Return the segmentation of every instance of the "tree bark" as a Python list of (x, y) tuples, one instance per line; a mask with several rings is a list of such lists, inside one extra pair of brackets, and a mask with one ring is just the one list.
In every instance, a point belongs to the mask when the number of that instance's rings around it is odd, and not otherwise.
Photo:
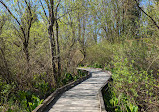
[(27, 62), (27, 75), (29, 72), (30, 63), (29, 65), (30, 57), (28, 47), (28, 43), (23, 42), (25, 43), (23, 43), (23, 48), (25, 56), (25, 58)]
[[(61, 77), (61, 63), (60, 52), (59, 39), (58, 30), (59, 32), (59, 26), (57, 20), (56, 21), (56, 38), (57, 52), (57, 63), (58, 67), (57, 71), (58, 69), (57, 73), (58, 77)], [(57, 17), (57, 16), (56, 15), (56, 17)]]
[[(55, 53), (56, 55), (55, 49), (56, 51), (55, 47), (55, 43), (54, 34), (53, 27), (54, 26), (50, 25), (48, 31), (50, 42), (51, 52), (52, 64), (52, 68), (55, 82), (57, 82), (56, 72), (55, 59)], [(54, 23), (53, 22), (53, 24), (54, 24)]]

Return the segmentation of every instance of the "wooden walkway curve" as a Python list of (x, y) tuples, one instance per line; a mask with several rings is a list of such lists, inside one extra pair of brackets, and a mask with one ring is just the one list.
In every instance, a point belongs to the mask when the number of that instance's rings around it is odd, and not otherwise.
[(99, 69), (95, 69), (87, 68), (88, 69), (81, 68), (82, 70), (86, 70), (92, 73), (92, 77), (91, 77), (83, 82), (79, 84), (71, 89), (63, 93), (61, 96), (53, 106), (52, 104), (48, 111), (44, 111), (46, 112), (100, 112), (100, 102), (98, 96), (98, 91), (105, 83), (110, 77), (109, 73), (103, 72)]

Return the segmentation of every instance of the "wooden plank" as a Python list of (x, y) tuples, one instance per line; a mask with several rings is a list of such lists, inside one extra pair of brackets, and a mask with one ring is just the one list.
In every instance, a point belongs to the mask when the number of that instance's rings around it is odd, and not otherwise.
[(58, 99), (56, 103), (51, 106), (52, 107), (45, 112), (99, 112), (103, 110), (104, 109), (102, 105), (103, 105), (103, 100), (102, 102), (100, 98), (102, 97), (102, 96), (100, 92), (105, 83), (110, 78), (110, 74), (106, 73), (107, 72), (102, 72), (101, 69), (90, 69), (92, 68), (85, 69), (87, 68), (83, 69), (81, 67), (81, 70), (85, 70), (90, 72), (92, 75), (92, 77), (79, 84), (78, 85), (63, 93), (59, 99)]
[(84, 76), (76, 81), (70, 82), (72, 83), (66, 84), (67, 85), (60, 87), (62, 88), (59, 88), (44, 100), (42, 104), (41, 104), (32, 111), (33, 112), (44, 112), (46, 108), (47, 111), (46, 106), (48, 108), (51, 102), (54, 102), (52, 101), (56, 102), (57, 98), (60, 97), (61, 94), (66, 91), (80, 83), (85, 80), (89, 78), (90, 76), (91, 78), (91, 74), (90, 73), (86, 71), (88, 73), (86, 74), (88, 75)]

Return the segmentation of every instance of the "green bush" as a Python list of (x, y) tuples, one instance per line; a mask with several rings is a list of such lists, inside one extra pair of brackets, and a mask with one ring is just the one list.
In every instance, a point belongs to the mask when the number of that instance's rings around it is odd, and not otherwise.
[[(120, 49), (119, 48), (118, 52), (114, 52), (114, 56), (112, 61), (111, 62), (111, 67), (113, 64), (113, 68), (111, 69), (113, 81), (112, 85), (111, 94), (112, 95), (110, 101), (109, 99), (110, 106), (111, 104), (114, 109), (115, 107), (114, 111), (118, 112), (122, 111), (123, 112), (135, 112), (143, 110), (147, 110), (149, 112), (156, 111), (159, 109), (157, 106), (159, 104), (158, 99), (159, 99), (158, 94), (158, 88), (155, 88), (158, 86), (158, 82), (156, 78), (154, 78), (153, 74), (146, 71), (142, 69), (142, 66), (140, 66), (140, 69), (133, 66), (137, 63), (136, 60), (131, 60), (131, 58), (127, 57), (127, 54), (125, 54), (124, 50)], [(138, 56), (141, 58), (144, 58), (142, 57)], [(155, 105), (152, 104), (156, 104), (156, 107)]]
[(69, 82), (73, 80), (73, 77), (71, 73), (65, 73), (65, 76), (63, 80), (62, 79), (63, 84), (67, 84)]
[(33, 95), (32, 96), (32, 102), (28, 102), (29, 106), (29, 111), (32, 112), (32, 110), (33, 110), (44, 101), (42, 100), (41, 100), (37, 97)]
[(41, 99), (42, 98), (46, 97), (49, 93), (54, 91), (54, 87), (53, 89), (50, 89), (49, 82), (46, 81), (45, 78), (47, 74), (45, 72), (40, 74), (35, 74), (33, 80), (33, 87), (38, 90), (38, 95)]
[(81, 77), (87, 75), (85, 74), (87, 73), (82, 70), (77, 70), (77, 75)]

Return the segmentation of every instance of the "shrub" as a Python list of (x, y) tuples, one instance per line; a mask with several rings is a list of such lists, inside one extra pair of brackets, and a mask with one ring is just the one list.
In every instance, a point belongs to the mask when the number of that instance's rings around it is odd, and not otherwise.
[[(118, 112), (122, 111), (127, 112), (137, 112), (138, 110), (141, 111), (154, 112), (158, 110), (159, 110), (159, 101), (158, 103), (159, 95), (159, 89), (158, 87), (159, 83), (156, 78), (154, 78), (153, 74), (146, 71), (141, 66), (138, 68), (135, 67), (136, 62), (136, 58), (135, 60), (130, 59), (132, 58), (127, 57), (127, 55), (121, 48), (117, 51), (119, 52), (114, 52), (114, 56), (112, 61), (111, 62), (111, 67), (113, 64), (113, 68), (111, 70), (113, 74), (112, 79), (113, 77), (113, 82), (111, 88), (112, 88), (110, 94), (111, 92), (111, 97), (109, 101), (110, 104), (114, 109), (115, 107), (114, 111)], [(138, 58), (144, 58), (139, 56)]]

